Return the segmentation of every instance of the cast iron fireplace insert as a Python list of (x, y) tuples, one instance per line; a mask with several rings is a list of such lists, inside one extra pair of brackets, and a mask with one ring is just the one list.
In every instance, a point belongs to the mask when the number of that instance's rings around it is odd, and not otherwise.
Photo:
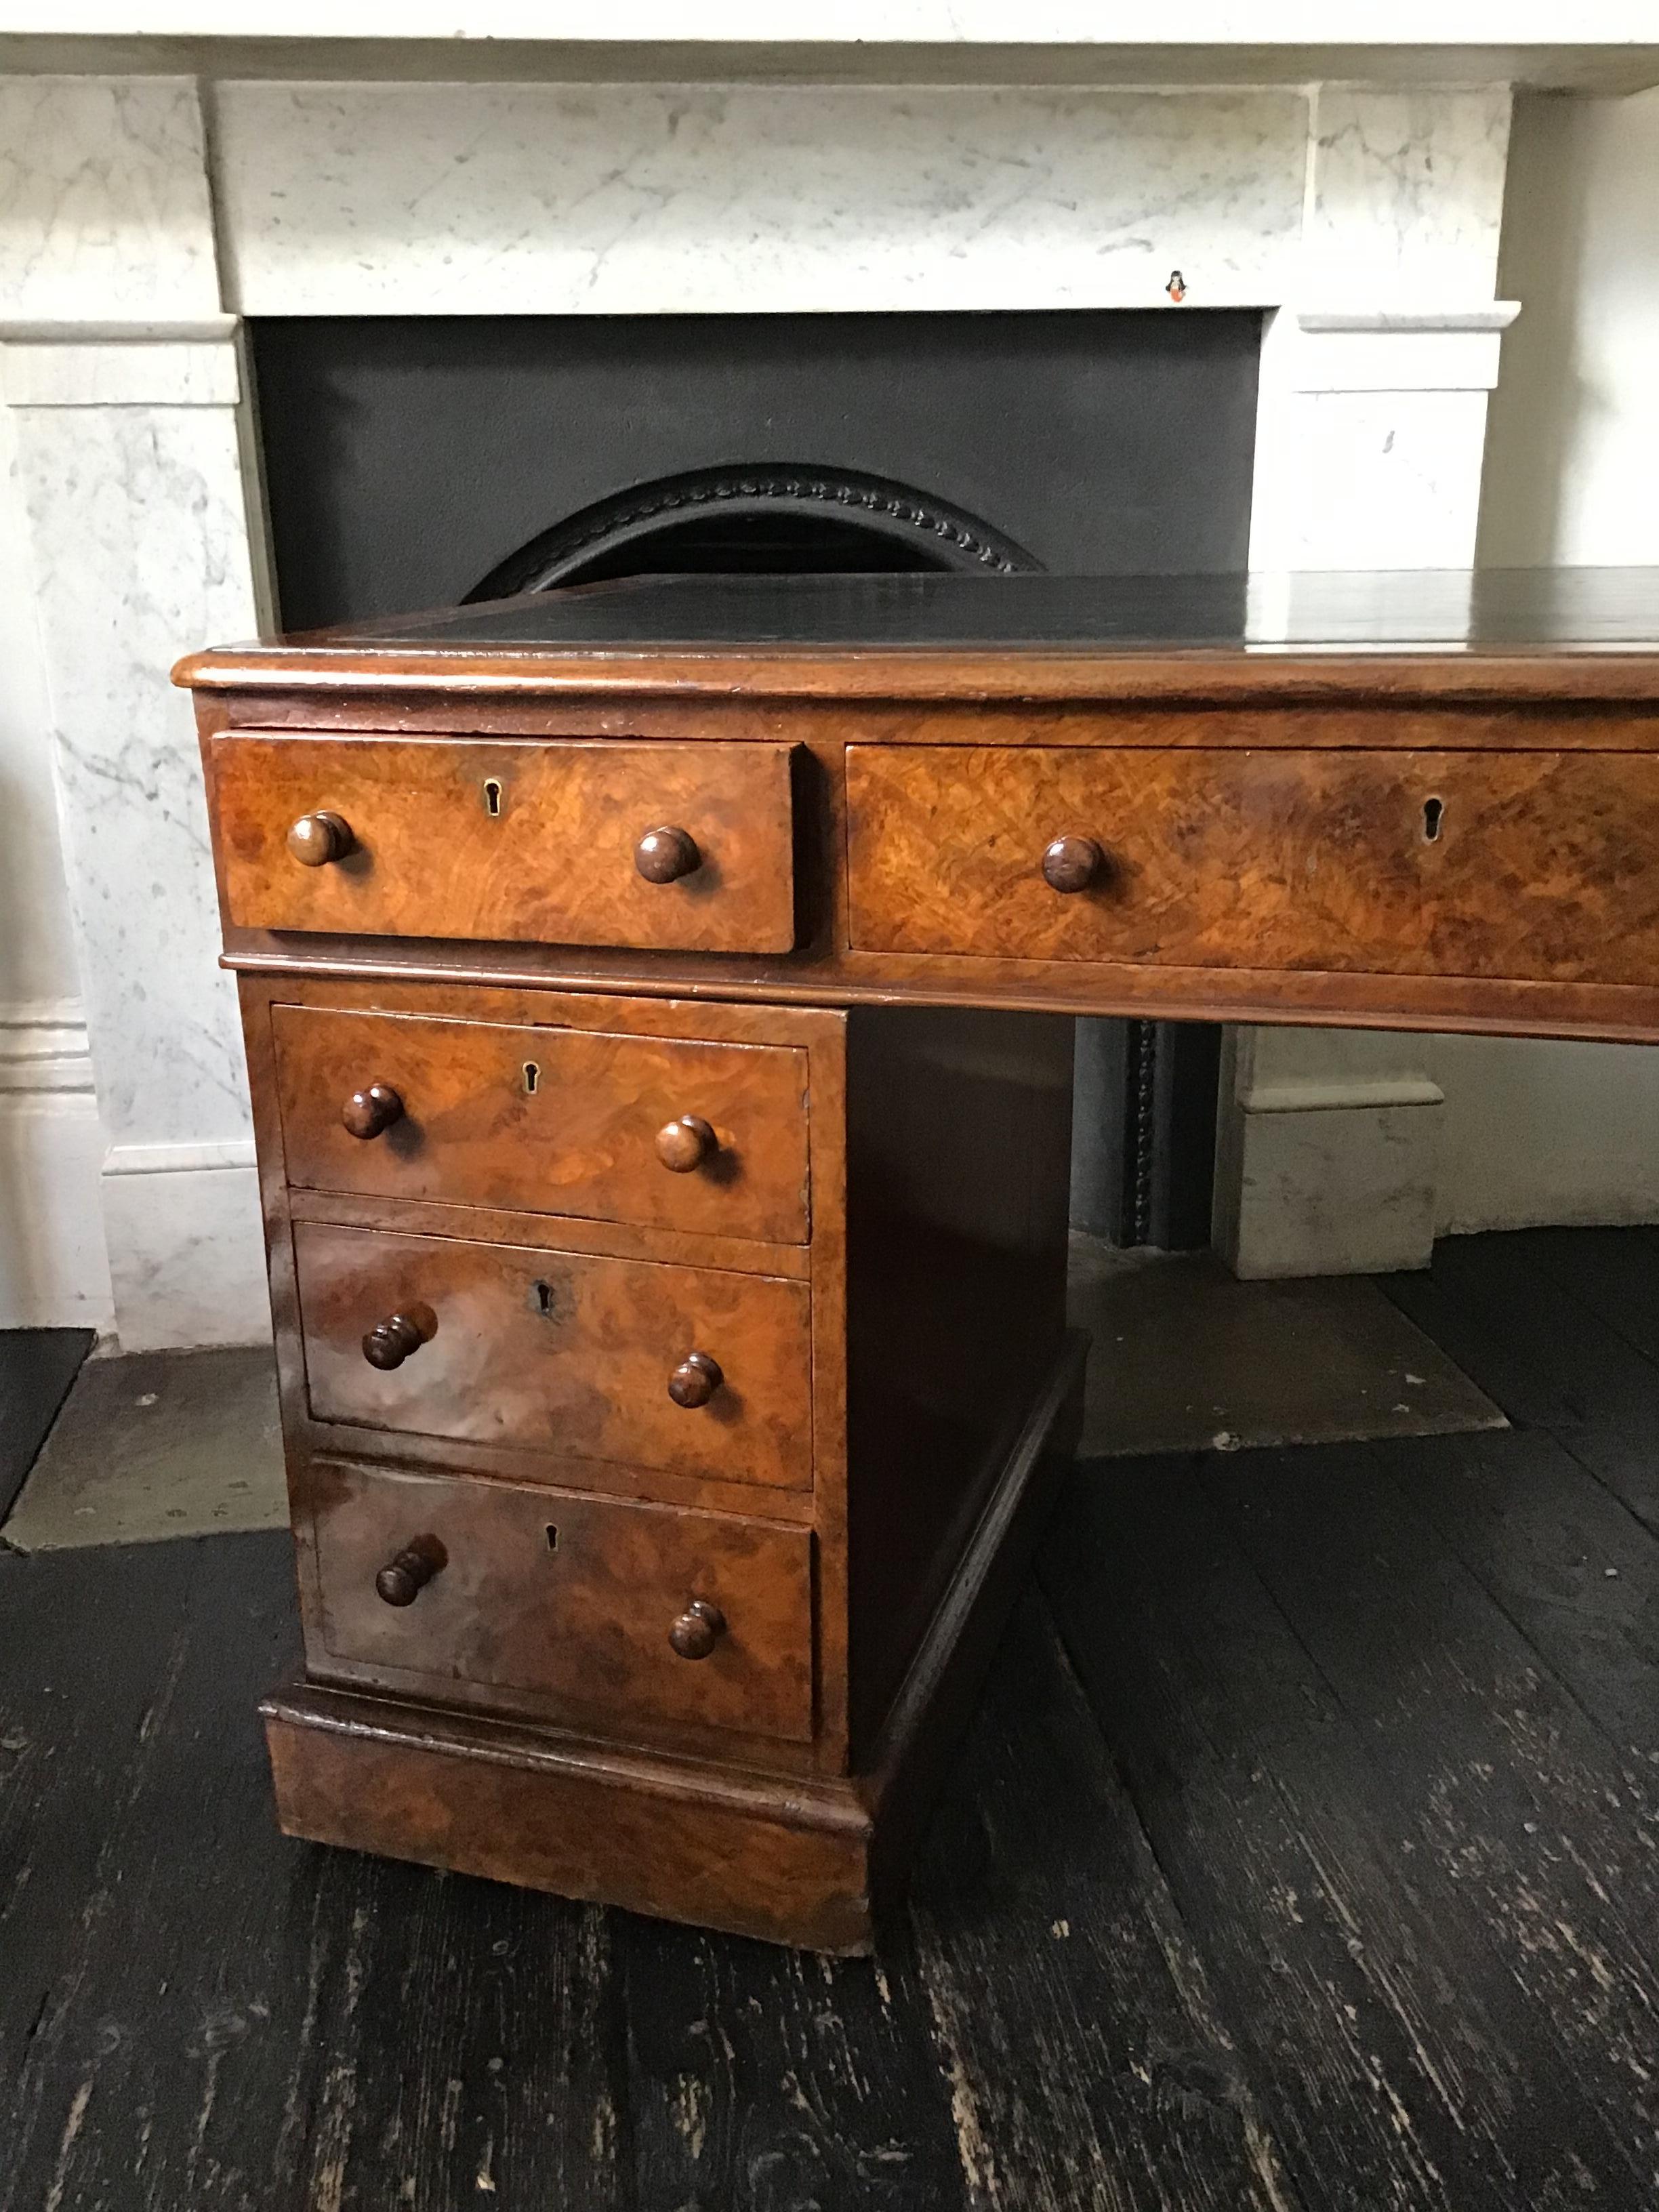
[[(1246, 565), (1261, 322), (1254, 312), (1170, 310), (955, 314), (256, 319), (249, 328), (281, 619), (289, 629), (637, 574), (927, 568), (1097, 574), (1239, 571)], [(1116, 1242), (1184, 1248), (1208, 1243), (1219, 1030), (1205, 1024), (1080, 1022), (1074, 1221)]]

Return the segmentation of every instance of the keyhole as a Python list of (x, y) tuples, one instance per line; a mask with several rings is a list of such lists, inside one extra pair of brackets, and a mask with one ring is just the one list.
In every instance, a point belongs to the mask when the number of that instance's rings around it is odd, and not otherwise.
[(545, 1530), (547, 1547), (550, 1552), (556, 1551), (558, 1543), (558, 1531), (556, 1524), (547, 1524)]
[(544, 1279), (538, 1279), (532, 1283), (529, 1301), (532, 1310), (543, 1319), (555, 1318), (556, 1298), (552, 1285)]
[(491, 818), (499, 817), (501, 809), (502, 785), (498, 779), (488, 778), (483, 781), (483, 789), (486, 812)]
[(537, 1089), (540, 1073), (538, 1064), (528, 1060), (523, 1064), (523, 1075), (524, 1085), (526, 1095), (533, 1095)]
[(1423, 835), (1425, 842), (1437, 842), (1440, 836), (1444, 811), (1444, 803), (1439, 797), (1435, 796), (1425, 800), (1423, 809)]

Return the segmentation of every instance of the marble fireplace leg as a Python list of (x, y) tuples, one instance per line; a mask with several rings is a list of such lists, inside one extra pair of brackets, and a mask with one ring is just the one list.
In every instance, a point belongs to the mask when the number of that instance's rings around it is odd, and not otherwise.
[(238, 325), (222, 307), (197, 87), (184, 79), (0, 78), (0, 131), (12, 157), (0, 190), (0, 374), (10, 416), (48, 700), (52, 751), (100, 1121), (107, 1146), (99, 1184), (118, 1339), (125, 1350), (258, 1340), (270, 1333), (255, 1178), (234, 992), (216, 965), (219, 926), (191, 704), (168, 682), (171, 663), (188, 644), (251, 634), (258, 626), (253, 571), (263, 531), (245, 493)]
[[(1298, 569), (1469, 568), (1474, 558), (1488, 395), (1497, 381), (1501, 334), (1517, 310), (1493, 297), (1511, 108), (1506, 88), (1386, 92), (1322, 85), (1311, 105), (1308, 181), (1297, 297), (1267, 319), (1261, 364), (1250, 566), (1261, 577), (1252, 623), (1264, 640), (1273, 635), (1275, 574)], [(1254, 1029), (1229, 1033), (1220, 1087), (1212, 1243), (1240, 1276), (1375, 1272), (1428, 1264), (1436, 1227), (1440, 1091), (1431, 1077), (1428, 1042), (1404, 1034)]]
[(9, 346), (6, 368), (29, 520), (56, 748), (56, 769), (100, 1109), (109, 1144), (100, 1182), (118, 1334), (124, 1349), (257, 1340), (268, 1328), (257, 1195), (234, 989), (216, 968), (216, 910), (203, 792), (188, 702), (167, 682), (181, 641), (249, 635), (256, 627), (235, 417), (239, 383), (234, 345), (217, 342)]

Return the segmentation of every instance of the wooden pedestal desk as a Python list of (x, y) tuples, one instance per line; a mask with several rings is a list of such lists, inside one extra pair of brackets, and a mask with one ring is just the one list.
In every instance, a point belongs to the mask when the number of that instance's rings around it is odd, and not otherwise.
[(240, 975), (261, 1173), (306, 1649), (306, 1678), (264, 1706), (281, 1820), (291, 1832), (826, 1950), (862, 1949), (975, 1688), (1074, 1431), (1081, 1361), (1063, 1320), (1073, 1012), (1655, 1039), (1659, 1024), (1659, 580), (1611, 572), (1321, 579), (709, 578), (611, 584), (194, 657), (177, 672), (196, 692), (228, 963)]

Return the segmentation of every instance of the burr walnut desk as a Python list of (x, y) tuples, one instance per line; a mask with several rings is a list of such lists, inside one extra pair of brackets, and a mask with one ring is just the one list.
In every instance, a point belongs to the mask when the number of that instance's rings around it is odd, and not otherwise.
[(1073, 1429), (1080, 1362), (1062, 1324), (1073, 1012), (1129, 1013), (1653, 1039), (1659, 1029), (1659, 594), (1647, 574), (1317, 579), (693, 578), (595, 586), (194, 657), (178, 673), (196, 691), (228, 963), (239, 973), (253, 1095), (305, 1635), (306, 1676), (264, 1706), (282, 1822), (293, 1832), (825, 1949), (860, 1949), (968, 1705)]

